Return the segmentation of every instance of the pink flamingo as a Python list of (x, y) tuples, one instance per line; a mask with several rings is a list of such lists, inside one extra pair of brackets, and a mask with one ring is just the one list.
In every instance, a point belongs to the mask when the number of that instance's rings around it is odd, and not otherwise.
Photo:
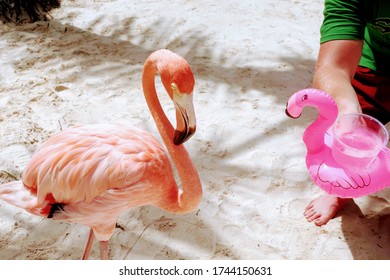
[[(194, 134), (196, 126), (192, 97), (194, 78), (189, 65), (182, 57), (167, 50), (160, 50), (151, 54), (145, 62), (142, 79), (144, 95), (159, 132), (178, 172), (183, 190), (179, 189), (174, 179), (173, 170), (168, 157), (161, 145), (150, 133), (121, 125), (83, 125), (70, 128), (55, 135), (45, 142), (35, 153), (22, 174), (22, 180), (5, 184), (0, 187), (0, 199), (21, 208), (35, 215), (82, 224), (91, 228), (85, 251), (82, 259), (88, 259), (94, 238), (100, 241), (100, 254), (102, 259), (108, 259), (108, 241), (115, 230), (117, 217), (123, 212), (135, 206), (152, 205), (173, 213), (186, 213), (196, 209), (202, 196), (202, 188), (199, 176), (187, 152), (182, 144)], [(161, 80), (176, 109), (176, 128), (175, 130), (164, 113), (157, 96), (154, 80), (157, 73), (161, 75)]]
[(310, 174), (315, 184), (330, 194), (345, 198), (352, 198), (367, 195), (381, 190), (390, 185), (390, 151), (386, 147), (381, 150), (377, 158), (368, 169), (357, 172), (339, 165), (332, 157), (331, 150), (333, 139), (332, 132), (330, 128), (336, 120), (338, 113), (338, 108), (334, 100), (329, 95), (322, 91), (315, 89), (304, 89), (292, 95), (287, 103), (286, 114), (293, 118), (299, 118), (305, 106), (311, 106), (317, 108), (318, 112), (318, 117), (305, 131), (303, 135), (303, 140), (307, 148), (306, 164)]

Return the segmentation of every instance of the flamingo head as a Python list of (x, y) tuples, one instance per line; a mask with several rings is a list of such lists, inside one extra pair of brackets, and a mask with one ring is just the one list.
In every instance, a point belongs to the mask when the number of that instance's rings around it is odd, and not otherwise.
[(331, 96), (324, 92), (318, 89), (308, 88), (297, 92), (291, 96), (287, 103), (286, 108), (286, 113), (289, 117), (294, 118), (298, 118), (300, 117), (305, 106), (309, 106), (316, 107), (319, 111), (320, 114), (324, 114), (328, 116), (328, 118), (332, 117), (337, 118), (338, 109), (336, 103)]
[(287, 103), (286, 110), (286, 114), (293, 118), (299, 118), (305, 106), (310, 106), (315, 107), (318, 111), (318, 118), (304, 131), (303, 138), (308, 150), (312, 153), (316, 152), (322, 149), (324, 145), (324, 137), (329, 128), (337, 118), (338, 110), (336, 103), (331, 96), (321, 90), (309, 88), (297, 92), (291, 96)]
[(196, 121), (195, 112), (193, 104), (193, 92), (195, 81), (192, 71), (187, 61), (180, 56), (166, 50), (168, 52), (166, 56), (167, 57), (166, 62), (159, 70), (162, 82), (165, 88), (173, 102), (176, 110), (176, 127), (173, 141), (175, 145), (179, 145), (187, 141), (196, 131)]

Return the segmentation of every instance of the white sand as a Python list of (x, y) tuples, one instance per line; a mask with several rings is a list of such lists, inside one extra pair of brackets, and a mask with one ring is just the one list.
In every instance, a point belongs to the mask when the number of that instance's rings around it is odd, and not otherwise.
[[(309, 108), (299, 120), (293, 120), (284, 115), (285, 104), (292, 93), (310, 85), (319, 43), (319, 27), (322, 20), (322, 0), (290, 0), (192, 1), (178, 0), (162, 1), (122, 0), (63, 0), (62, 7), (52, 13), (54, 20), (20, 26), (0, 25), (0, 183), (11, 181), (10, 174), (18, 178), (38, 145), (54, 133), (73, 124), (126, 121), (158, 135), (143, 98), (141, 87), (141, 73), (144, 60), (154, 49), (167, 48), (180, 54), (191, 64), (196, 80), (194, 101), (198, 125), (197, 133), (186, 145), (199, 172), (204, 187), (204, 196), (197, 213), (172, 215), (153, 207), (139, 207), (122, 214), (118, 222), (124, 229), (118, 229), (110, 241), (110, 258), (115, 259), (390, 259), (390, 197), (388, 189), (376, 195), (357, 199), (346, 207), (340, 215), (321, 228), (307, 222), (303, 216), (304, 206), (323, 192), (311, 182), (304, 162), (305, 148), (301, 137), (304, 130), (317, 114)], [(0, 259), (80, 259), (89, 229), (84, 226), (65, 223), (35, 217), (15, 207), (0, 202)], [(162, 96), (162, 101), (171, 119), (173, 110), (167, 98)], [(98, 246), (95, 242), (91, 258), (99, 258)]]

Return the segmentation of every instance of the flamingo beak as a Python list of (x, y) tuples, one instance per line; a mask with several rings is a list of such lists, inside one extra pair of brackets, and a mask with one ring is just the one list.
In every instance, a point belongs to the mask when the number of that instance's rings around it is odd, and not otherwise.
[(302, 107), (298, 106), (298, 105), (294, 94), (289, 100), (287, 103), (286, 107), (285, 112), (288, 117), (293, 118), (295, 119), (300, 117), (302, 113)]
[(174, 136), (173, 141), (175, 145), (179, 145), (185, 142), (195, 133), (196, 129), (196, 122), (195, 113), (193, 105), (193, 94), (181, 93), (178, 88), (176, 84), (173, 83), (171, 86), (173, 93), (173, 101), (175, 105), (176, 111), (176, 127)]
[(287, 107), (285, 110), (285, 114), (289, 117), (295, 119), (299, 118), (300, 116), (300, 114), (296, 116), (291, 113), (290, 112)]

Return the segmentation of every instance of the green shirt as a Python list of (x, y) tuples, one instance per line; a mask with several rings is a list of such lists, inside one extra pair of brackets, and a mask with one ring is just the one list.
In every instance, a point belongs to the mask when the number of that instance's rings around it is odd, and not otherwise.
[(390, 73), (390, 0), (325, 0), (324, 19), (320, 30), (321, 34), (321, 43), (333, 40), (359, 40), (364, 39), (363, 53), (360, 61), (360, 65), (382, 73)]

